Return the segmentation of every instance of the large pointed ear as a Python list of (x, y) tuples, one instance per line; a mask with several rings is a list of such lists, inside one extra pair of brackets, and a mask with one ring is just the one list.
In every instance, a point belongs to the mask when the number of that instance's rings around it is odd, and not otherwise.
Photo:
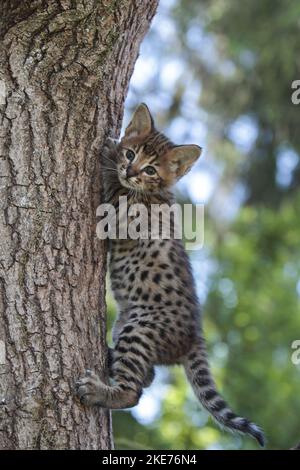
[(167, 157), (171, 166), (171, 170), (175, 172), (178, 178), (182, 177), (189, 171), (196, 160), (201, 156), (202, 148), (196, 145), (180, 145), (182, 146), (177, 146), (172, 149), (168, 152)]
[(140, 137), (144, 137), (148, 135), (151, 131), (153, 127), (153, 119), (148, 108), (146, 104), (142, 103), (138, 107), (134, 113), (132, 118), (130, 122), (125, 131), (125, 138)]

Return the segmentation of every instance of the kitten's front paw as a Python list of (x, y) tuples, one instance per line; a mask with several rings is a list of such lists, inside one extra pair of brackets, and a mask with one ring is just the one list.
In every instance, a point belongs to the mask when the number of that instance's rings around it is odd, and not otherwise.
[(91, 370), (87, 369), (84, 377), (75, 382), (76, 394), (79, 398), (81, 403), (88, 406), (101, 405), (101, 400), (102, 396), (101, 392), (103, 385), (101, 381), (97, 375), (93, 372)]
[(107, 137), (105, 143), (105, 145), (114, 147), (118, 145), (118, 139), (113, 138), (111, 137)]
[(103, 152), (104, 156), (108, 157), (112, 157), (112, 158), (116, 157), (118, 142), (118, 140), (110, 137), (108, 137), (105, 141), (103, 148)]

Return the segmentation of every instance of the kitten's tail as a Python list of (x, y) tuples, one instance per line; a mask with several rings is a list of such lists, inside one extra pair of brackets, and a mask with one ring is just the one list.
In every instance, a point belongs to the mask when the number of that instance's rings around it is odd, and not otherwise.
[(255, 438), (263, 448), (265, 440), (263, 432), (258, 426), (247, 419), (238, 416), (231, 410), (223, 399), (216, 390), (216, 386), (211, 375), (206, 352), (205, 340), (201, 336), (188, 353), (184, 358), (182, 362), (189, 380), (197, 397), (203, 405), (217, 422), (229, 430), (239, 432), (243, 434), (247, 434)]

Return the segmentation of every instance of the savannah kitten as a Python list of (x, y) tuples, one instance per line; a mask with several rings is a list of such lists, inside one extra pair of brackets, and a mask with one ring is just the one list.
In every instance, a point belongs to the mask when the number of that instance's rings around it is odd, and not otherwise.
[[(85, 377), (76, 382), (78, 396), (84, 404), (119, 409), (135, 406), (138, 402), (143, 388), (149, 386), (154, 377), (154, 365), (182, 364), (196, 395), (202, 404), (220, 424), (231, 430), (251, 435), (263, 446), (264, 436), (258, 426), (232, 412), (217, 391), (209, 369), (205, 344), (200, 325), (199, 307), (189, 260), (180, 239), (149, 239), (110, 239), (110, 272), (112, 287), (120, 312), (113, 331), (114, 349), (110, 351), (110, 373), (113, 383), (107, 386), (92, 371), (87, 370)], [(172, 204), (174, 200), (169, 190), (176, 181), (188, 172), (201, 153), (201, 148), (195, 145), (175, 145), (154, 127), (154, 123), (146, 104), (141, 104), (137, 109), (120, 143), (108, 139), (103, 153), (104, 181), (106, 200), (118, 208), (119, 196), (126, 196), (128, 205), (139, 202), (150, 208), (151, 204)]]

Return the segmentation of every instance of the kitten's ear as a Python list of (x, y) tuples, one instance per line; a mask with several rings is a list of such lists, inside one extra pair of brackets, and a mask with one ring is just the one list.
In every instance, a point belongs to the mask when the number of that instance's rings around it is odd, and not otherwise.
[(182, 146), (177, 146), (168, 152), (167, 157), (171, 164), (171, 168), (176, 174), (178, 178), (182, 177), (189, 171), (196, 160), (201, 156), (202, 148), (196, 145), (180, 145)]
[(138, 137), (144, 137), (148, 135), (151, 131), (153, 127), (153, 119), (148, 108), (146, 104), (142, 103), (138, 107), (134, 113), (132, 118), (130, 122), (125, 131), (125, 138)]

